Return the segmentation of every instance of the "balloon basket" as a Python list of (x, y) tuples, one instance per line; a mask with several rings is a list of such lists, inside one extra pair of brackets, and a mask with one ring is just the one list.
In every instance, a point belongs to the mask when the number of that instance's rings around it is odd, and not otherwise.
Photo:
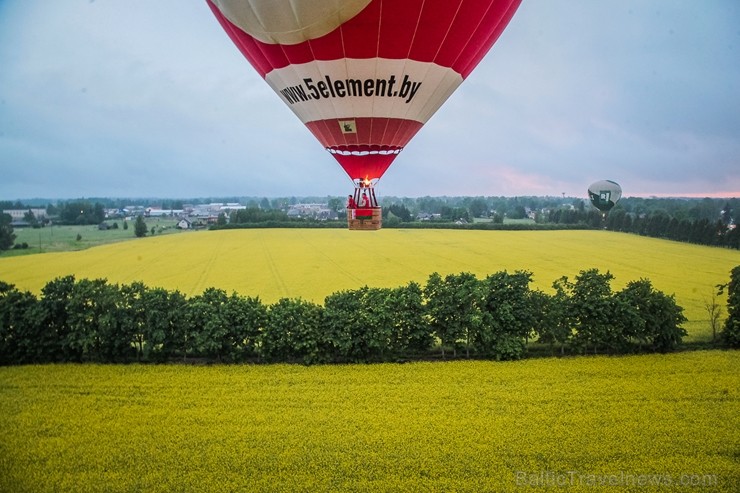
[(347, 209), (347, 214), (348, 230), (379, 230), (382, 226), (382, 208), (380, 207)]

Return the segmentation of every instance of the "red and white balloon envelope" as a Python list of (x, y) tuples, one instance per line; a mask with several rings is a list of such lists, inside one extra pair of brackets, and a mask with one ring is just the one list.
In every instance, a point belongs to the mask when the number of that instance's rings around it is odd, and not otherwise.
[(358, 188), (370, 188), (384, 174), (398, 154), (478, 64), (498, 38), (514, 14), (521, 0), (206, 0), (216, 17), (235, 44), (255, 69), (338, 162)]

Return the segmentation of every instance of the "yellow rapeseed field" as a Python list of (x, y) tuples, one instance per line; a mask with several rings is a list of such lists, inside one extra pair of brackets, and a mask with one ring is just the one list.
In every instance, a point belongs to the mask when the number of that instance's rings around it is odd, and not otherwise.
[(613, 289), (620, 289), (629, 281), (645, 277), (651, 280), (656, 289), (674, 295), (687, 314), (690, 338), (706, 338), (709, 333), (708, 316), (704, 307), (716, 285), (728, 282), (730, 269), (740, 264), (740, 251), (693, 245), (605, 231), (476, 231), (387, 229), (374, 232), (359, 232), (339, 229), (256, 229), (248, 230), (208, 231), (146, 238), (101, 246), (82, 251), (0, 258), (0, 279), (36, 293), (49, 281), (58, 276), (73, 274), (79, 278), (105, 278), (114, 283), (141, 281), (150, 286), (177, 289), (187, 295), (197, 295), (209, 286), (258, 297), (271, 304), (282, 297), (299, 297), (320, 303), (332, 292), (367, 285), (373, 287), (395, 287), (414, 281), (424, 284), (431, 273), (449, 274), (471, 272), (481, 277), (503, 270), (529, 269), (534, 275), (534, 287), (548, 290), (554, 280), (564, 275), (572, 278), (584, 269), (595, 268), (614, 273)]
[(740, 372), (740, 353), (729, 351), (695, 352), (664, 355), (538, 359), (513, 362), (471, 362), (314, 366), (225, 366), (55, 365), (0, 368), (0, 491), (20, 492), (72, 491), (76, 492), (269, 491), (434, 491), (489, 492), (551, 489), (573, 491), (740, 491)]

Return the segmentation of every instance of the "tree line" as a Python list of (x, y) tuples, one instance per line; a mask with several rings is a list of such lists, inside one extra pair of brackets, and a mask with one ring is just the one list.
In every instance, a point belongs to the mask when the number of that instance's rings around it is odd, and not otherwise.
[[(605, 218), (582, 199), (569, 197), (527, 197), (430, 197), (410, 198), (382, 197), (384, 227), (405, 227), (477, 229), (583, 229), (596, 228), (706, 245), (740, 249), (740, 229), (736, 228), (735, 212), (740, 206), (740, 199), (623, 198)], [(229, 200), (247, 204), (247, 208), (231, 212), (230, 216), (221, 216), (214, 228), (273, 227), (343, 227), (342, 214), (339, 221), (321, 221), (302, 218), (298, 219), (287, 217), (288, 206), (303, 201), (326, 202), (330, 208), (341, 212), (345, 204), (341, 197), (280, 198), (230, 197)], [(81, 199), (47, 204), (47, 213), (56, 222), (64, 224), (99, 224), (105, 220), (105, 205), (125, 203), (120, 199), (101, 199), (95, 202)], [(13, 242), (13, 232), (9, 216), (0, 214), (0, 250), (11, 248)], [(0, 208), (26, 208), (21, 202), (0, 201)], [(504, 224), (504, 219), (535, 219), (530, 223)], [(163, 201), (162, 204), (183, 206), (181, 202)], [(473, 222), (477, 218), (486, 218), (489, 222)], [(29, 218), (29, 223), (42, 226), (33, 219)], [(425, 216), (426, 220), (419, 220), (420, 215)], [(457, 225), (455, 221), (468, 223)]]
[[(212, 288), (190, 298), (177, 291), (148, 287), (138, 282), (120, 285), (97, 279), (56, 278), (45, 285), (39, 297), (0, 281), (0, 365), (58, 362), (158, 362), (203, 360), (218, 362), (300, 362), (305, 364), (389, 361), (457, 357), (509, 360), (525, 357), (532, 341), (550, 348), (551, 354), (616, 354), (636, 352), (664, 352), (676, 349), (685, 335), (683, 310), (672, 297), (656, 290), (648, 279), (640, 279), (615, 292), (610, 288), (611, 274), (589, 268), (571, 279), (563, 277), (554, 282), (552, 294), (530, 288), (532, 274), (525, 271), (499, 272), (480, 279), (469, 273), (430, 276), (424, 286), (414, 282), (395, 288), (361, 288), (336, 292), (326, 297), (323, 305), (301, 299), (284, 298), (267, 305), (257, 297), (246, 297)], [(726, 324), (726, 341), (737, 346), (740, 309), (735, 305)], [(731, 301), (738, 305), (740, 265), (726, 287)]]
[[(380, 204), (402, 222), (413, 222), (419, 213), (437, 214), (441, 220), (450, 221), (460, 219), (487, 218), (499, 220), (505, 217), (511, 219), (521, 219), (534, 216), (538, 222), (562, 222), (581, 221), (587, 223), (594, 217), (601, 217), (583, 198), (559, 196), (452, 196), (411, 198), (407, 197), (383, 196)], [(236, 202), (261, 211), (287, 211), (289, 206), (303, 202), (326, 203), (329, 208), (340, 211), (344, 206), (346, 197), (329, 196), (319, 197), (292, 197), (275, 198), (257, 197), (235, 197), (180, 199), (89, 198), (50, 202), (45, 205), (42, 200), (34, 200), (26, 203), (0, 200), (0, 209), (21, 209), (33, 207), (46, 207), (47, 215), (71, 223), (83, 222), (97, 224), (91, 216), (100, 216), (106, 208), (122, 208), (128, 205), (155, 206), (165, 209), (182, 209), (186, 203), (197, 204), (216, 202)], [(623, 197), (613, 211), (622, 210), (631, 217), (665, 216), (672, 220), (693, 222), (705, 219), (714, 224), (718, 219), (727, 225), (735, 222), (736, 211), (740, 210), (740, 198), (719, 199), (715, 198), (692, 199), (684, 198), (655, 198)], [(239, 218), (245, 220), (260, 220), (264, 217), (259, 216), (255, 218)], [(561, 217), (557, 218), (549, 215), (558, 211)], [(270, 218), (283, 220), (283, 216)]]
[(733, 223), (727, 223), (721, 218), (714, 221), (705, 218), (694, 220), (683, 218), (672, 217), (664, 213), (658, 213), (643, 217), (630, 215), (621, 209), (616, 209), (605, 219), (605, 228), (609, 230), (633, 233), (653, 237), (705, 245), (726, 247), (740, 250), (740, 229)]

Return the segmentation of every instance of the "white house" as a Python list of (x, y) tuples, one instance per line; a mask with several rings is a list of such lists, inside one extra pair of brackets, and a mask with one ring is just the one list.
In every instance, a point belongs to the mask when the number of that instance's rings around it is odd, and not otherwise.
[(192, 222), (187, 219), (183, 218), (177, 223), (176, 227), (180, 229), (192, 229)]

